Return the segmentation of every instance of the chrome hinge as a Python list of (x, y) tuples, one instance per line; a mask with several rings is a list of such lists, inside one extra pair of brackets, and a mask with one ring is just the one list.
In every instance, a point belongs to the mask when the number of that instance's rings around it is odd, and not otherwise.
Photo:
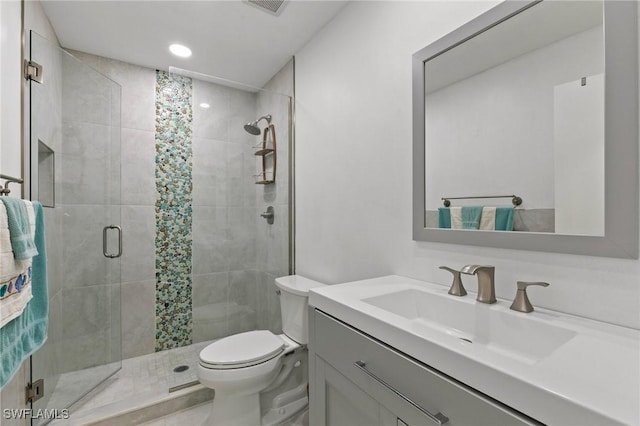
[(36, 401), (40, 399), (44, 396), (44, 381), (42, 378), (31, 383), (26, 386), (26, 403), (31, 403)]
[(34, 81), (41, 84), (43, 81), (43, 66), (32, 61), (26, 61), (25, 59), (24, 66), (24, 77), (25, 79)]

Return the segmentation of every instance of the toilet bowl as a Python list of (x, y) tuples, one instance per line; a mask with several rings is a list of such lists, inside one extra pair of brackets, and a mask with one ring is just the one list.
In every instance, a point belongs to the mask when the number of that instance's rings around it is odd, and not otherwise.
[(201, 351), (198, 369), (198, 378), (203, 385), (215, 389), (218, 394), (225, 394), (230, 396), (256, 393), (267, 387), (273, 380), (281, 368), (283, 356), (301, 346), (284, 335), (276, 335), (266, 330), (256, 330), (235, 335), (220, 340), (208, 346)]
[(272, 389), (285, 380), (295, 366), (300, 366), (299, 357), (289, 356), (300, 351), (308, 341), (307, 319), (308, 293), (310, 288), (325, 285), (299, 276), (294, 275), (275, 279), (279, 289), (284, 334), (277, 335), (267, 330), (258, 330), (241, 333), (221, 339), (207, 346), (200, 352), (197, 373), (199, 381), (204, 385), (215, 390), (215, 395), (209, 416), (205, 421), (204, 425), (228, 425), (257, 426), (261, 424), (260, 393), (268, 389)]

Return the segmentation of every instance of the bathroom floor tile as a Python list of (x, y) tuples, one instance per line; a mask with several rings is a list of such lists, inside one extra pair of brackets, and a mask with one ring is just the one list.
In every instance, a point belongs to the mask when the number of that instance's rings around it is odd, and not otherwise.
[[(225, 426), (223, 425), (209, 425), (204, 423), (211, 409), (211, 402), (206, 402), (172, 414), (144, 423), (142, 423), (138, 426), (201, 426)], [(308, 410), (305, 410), (282, 424), (281, 426), (308, 426)]]
[(209, 413), (211, 406), (211, 402), (207, 402), (189, 408), (149, 422), (143, 423), (139, 426), (183, 426), (187, 425), (194, 426), (204, 425), (204, 422)]

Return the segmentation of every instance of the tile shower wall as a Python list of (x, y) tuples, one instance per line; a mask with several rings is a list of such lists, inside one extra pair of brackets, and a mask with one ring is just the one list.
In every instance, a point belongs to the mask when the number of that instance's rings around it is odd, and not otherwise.
[[(57, 251), (62, 252), (62, 262), (55, 266), (61, 269), (54, 281), (61, 279), (60, 294), (51, 298), (51, 327), (63, 336), (57, 343), (58, 372), (65, 372), (108, 364), (121, 359), (120, 326), (120, 261), (116, 259), (106, 260), (101, 250), (103, 225), (120, 222), (120, 163), (120, 87), (104, 77), (92, 72), (67, 55), (61, 54), (62, 110), (61, 145), (52, 147), (57, 155), (56, 206), (53, 216), (58, 215), (56, 226), (61, 237)], [(53, 264), (55, 259), (51, 258), (48, 263)], [(32, 49), (36, 43), (32, 39)]]
[[(243, 124), (255, 119), (255, 94), (194, 79), (194, 121), (193, 125), (194, 139), (193, 216), (193, 266), (194, 342), (201, 342), (256, 328), (256, 285), (254, 235), (255, 228), (250, 215), (254, 202), (252, 197), (255, 191), (253, 183), (249, 181), (253, 167), (253, 157), (250, 151), (252, 139), (242, 128)], [(204, 102), (209, 108), (200, 107)]]
[(121, 259), (122, 343), (123, 359), (154, 352), (156, 343), (155, 219), (155, 205), (158, 195), (155, 183), (155, 98), (156, 74), (154, 70), (76, 51), (70, 51), (73, 55), (121, 85), (122, 124), (121, 163), (121, 225), (123, 229), (123, 255)]
[(192, 298), (191, 283), (192, 261), (192, 113), (192, 82), (190, 78), (170, 74), (163, 71), (156, 71), (156, 126), (155, 141), (156, 155), (155, 182), (158, 195), (156, 202), (155, 272), (156, 276), (156, 351), (170, 349), (192, 344)]
[[(253, 93), (192, 79), (192, 221), (191, 228), (192, 250), (191, 268), (192, 338), (195, 343), (258, 328), (281, 332), (280, 309), (273, 282), (274, 277), (288, 274), (288, 187), (289, 97), (267, 92)], [(125, 237), (122, 261), (122, 314), (124, 359), (156, 351), (156, 201), (160, 196), (156, 183), (156, 71), (149, 69), (72, 50), (74, 55), (122, 85), (122, 225)], [(243, 125), (267, 113), (274, 115), (278, 141), (278, 179), (275, 185), (255, 185), (252, 176), (258, 169), (253, 147), (260, 139), (243, 131)], [(264, 88), (291, 95), (293, 91), (293, 65), (291, 61)], [(276, 222), (270, 226), (258, 215), (272, 204), (276, 211)], [(206, 102), (210, 108), (199, 107)]]
[[(44, 375), (50, 372), (60, 373), (112, 362), (120, 358), (120, 292), (119, 261), (105, 262), (101, 252), (94, 249), (102, 244), (101, 230), (104, 224), (119, 220), (119, 208), (110, 210), (108, 206), (120, 192), (119, 167), (110, 161), (119, 156), (120, 138), (119, 126), (120, 90), (113, 82), (82, 69), (75, 60), (52, 49), (44, 39), (34, 36), (30, 43), (35, 55), (52, 70), (47, 84), (35, 88), (31, 95), (34, 115), (40, 119), (33, 121), (33, 144), (37, 138), (56, 151), (57, 163), (55, 180), (57, 197), (55, 209), (46, 208), (48, 260), (50, 266), (49, 285), (51, 321), (49, 339), (42, 351), (46, 363)], [(97, 108), (84, 108), (89, 99), (94, 100)], [(110, 318), (117, 318), (114, 324)]]

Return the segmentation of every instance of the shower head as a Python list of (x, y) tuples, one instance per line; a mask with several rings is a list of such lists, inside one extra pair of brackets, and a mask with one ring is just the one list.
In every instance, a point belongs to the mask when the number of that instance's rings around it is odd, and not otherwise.
[(245, 125), (244, 126), (245, 131), (253, 135), (260, 135), (261, 133), (261, 131), (259, 127), (257, 127), (257, 122), (252, 122), (254, 123), (249, 123)]
[(266, 120), (268, 124), (270, 124), (272, 116), (270, 115), (266, 115), (261, 117), (255, 121), (244, 125), (244, 129), (249, 133), (255, 135), (259, 135), (261, 134), (261, 130), (258, 126), (258, 122), (264, 119)]

